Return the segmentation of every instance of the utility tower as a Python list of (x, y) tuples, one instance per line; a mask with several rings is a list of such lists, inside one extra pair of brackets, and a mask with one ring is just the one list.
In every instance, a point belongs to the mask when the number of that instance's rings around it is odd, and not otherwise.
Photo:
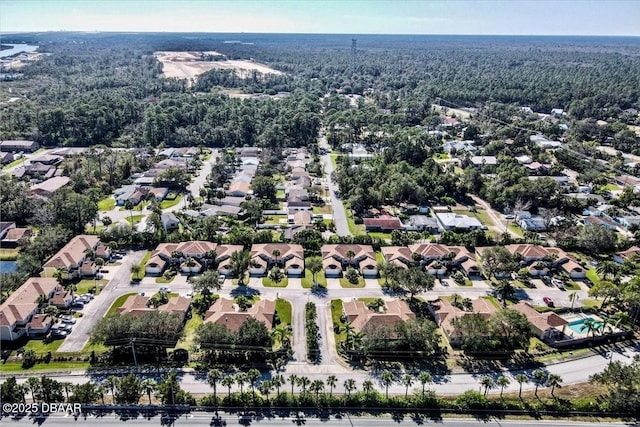
[(357, 60), (356, 56), (357, 50), (357, 39), (353, 38), (352, 40), (351, 51), (352, 72), (354, 73), (356, 72), (357, 64)]

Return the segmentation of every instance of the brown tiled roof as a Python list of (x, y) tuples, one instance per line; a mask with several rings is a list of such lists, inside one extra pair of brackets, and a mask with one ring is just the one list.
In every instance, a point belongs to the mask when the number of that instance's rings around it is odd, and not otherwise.
[(18, 322), (24, 322), (27, 318), (38, 306), (38, 299), (40, 295), (51, 295), (58, 284), (55, 278), (38, 278), (29, 278), (26, 282), (10, 295), (4, 303), (0, 305), (0, 325), (10, 326)]
[(431, 303), (440, 327), (448, 337), (459, 336), (459, 335), (452, 323), (452, 320), (460, 317), (475, 314), (480, 314), (484, 320), (488, 320), (497, 310), (495, 306), (489, 301), (483, 298), (479, 298), (472, 301), (473, 307), (473, 312), (467, 312), (456, 307), (449, 301), (444, 299), (439, 299)]
[(626, 251), (619, 252), (615, 255), (617, 255), (624, 260), (628, 259), (634, 255), (636, 255), (640, 256), (640, 247), (636, 246), (632, 246), (632, 247), (626, 250)]
[(30, 237), (32, 234), (31, 230), (27, 228), (15, 228), (8, 230), (8, 231), (3, 240), (10, 241), (17, 241), (24, 237)]
[(505, 246), (505, 250), (506, 249), (512, 254), (520, 253), (524, 258), (541, 259), (548, 255), (549, 253), (547, 249), (539, 245), (527, 244), (514, 244)]
[(365, 227), (373, 226), (375, 227), (379, 227), (383, 229), (402, 229), (402, 223), (399, 218), (395, 217), (387, 216), (382, 216), (375, 218), (364, 218), (363, 220)]
[(552, 312), (542, 313), (537, 312), (532, 305), (524, 301), (520, 301), (519, 303), (509, 306), (508, 308), (522, 313), (538, 332), (538, 334), (550, 328), (557, 328), (565, 325), (569, 322)]
[(85, 249), (94, 249), (99, 241), (99, 237), (92, 235), (78, 235), (73, 238), (61, 249), (44, 264), (43, 268), (69, 268), (78, 265), (86, 255), (85, 254)]
[(191, 304), (191, 300), (192, 299), (180, 296), (169, 298), (168, 303), (160, 306), (158, 308), (159, 311), (171, 314), (177, 315), (183, 319)]
[(146, 296), (138, 295), (134, 295), (127, 298), (120, 308), (117, 309), (117, 312), (122, 315), (127, 314), (131, 314), (137, 316), (142, 316), (145, 312), (154, 311), (154, 308), (148, 307), (147, 304), (151, 298)]
[(54, 177), (42, 182), (38, 184), (31, 185), (30, 191), (35, 192), (43, 191), (49, 193), (53, 193), (70, 183), (70, 177), (59, 176), (58, 177)]
[(248, 318), (252, 317), (261, 322), (265, 323), (267, 329), (272, 329), (275, 313), (275, 301), (267, 300), (260, 300), (256, 302), (245, 312), (236, 311), (233, 301), (228, 299), (220, 298), (213, 304), (205, 314), (204, 319), (204, 323), (211, 322), (223, 325), (232, 331), (237, 331)]
[(37, 314), (32, 317), (31, 321), (27, 325), (27, 329), (45, 329), (53, 324), (53, 317), (47, 314)]
[(51, 299), (49, 303), (59, 308), (66, 307), (71, 301), (73, 297), (70, 292), (66, 291), (63, 287), (59, 285), (55, 287), (54, 294)]
[(341, 263), (349, 260), (346, 254), (350, 251), (355, 252), (352, 261), (355, 261), (359, 269), (373, 268), (377, 268), (377, 262), (375, 258), (375, 253), (371, 245), (347, 244), (338, 244), (336, 245), (324, 245), (321, 247), (321, 251), (324, 269), (331, 268), (331, 265), (341, 267)]
[(404, 301), (398, 300), (386, 301), (386, 307), (387, 309), (385, 313), (371, 311), (364, 302), (359, 300), (352, 300), (344, 303), (343, 308), (348, 321), (355, 331), (359, 332), (365, 329), (383, 325), (393, 327), (397, 324), (408, 320), (415, 317), (415, 315)]
[(297, 264), (302, 269), (304, 265), (304, 251), (302, 246), (298, 244), (283, 244), (269, 243), (267, 244), (254, 244), (251, 248), (251, 260), (264, 268), (267, 268), (267, 259), (274, 260), (273, 251), (277, 249), (280, 251), (279, 260), (285, 260), (285, 269)]

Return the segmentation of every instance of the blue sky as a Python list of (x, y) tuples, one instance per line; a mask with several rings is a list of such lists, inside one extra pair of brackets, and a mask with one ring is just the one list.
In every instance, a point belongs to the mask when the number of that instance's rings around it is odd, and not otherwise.
[(627, 35), (640, 36), (640, 0), (382, 0), (234, 0), (154, 0), (0, 0), (0, 32), (67, 30), (92, 31), (150, 31), (249, 32), (379, 34), (514, 34), (537, 35)]

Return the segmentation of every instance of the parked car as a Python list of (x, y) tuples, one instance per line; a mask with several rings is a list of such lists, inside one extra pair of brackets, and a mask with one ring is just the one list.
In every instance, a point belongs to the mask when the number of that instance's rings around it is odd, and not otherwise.
[(166, 287), (160, 287), (159, 290), (159, 292), (169, 293), (171, 292), (170, 288)]
[(186, 297), (190, 297), (189, 298), (193, 297), (194, 293), (193, 291), (189, 291), (186, 293)]
[(90, 293), (85, 293), (87, 294), (82, 294), (81, 297), (85, 297), (89, 299), (90, 300), (92, 300), (94, 297), (94, 295)]
[(68, 337), (68, 332), (61, 330), (54, 330), (52, 329), (50, 333), (50, 337), (53, 339), (59, 339), (66, 338), (67, 335)]
[(563, 281), (558, 279), (552, 279), (552, 284), (556, 286), (559, 289), (563, 290), (565, 289)]
[(507, 215), (505, 215), (505, 219), (510, 220), (511, 220), (515, 219), (515, 216), (511, 214)]
[(69, 332), (73, 331), (72, 330), (72, 326), (70, 324), (64, 323), (60, 323), (51, 328), (55, 328), (58, 330)]
[(552, 299), (548, 297), (544, 296), (543, 299), (544, 303), (549, 307), (554, 307), (554, 303)]
[(220, 283), (225, 282), (223, 281), (227, 278), (226, 277), (225, 275), (219, 275), (219, 281)]
[(71, 309), (74, 310), (82, 310), (84, 307), (84, 303), (83, 303), (79, 301), (75, 301), (71, 306)]
[(85, 304), (91, 301), (89, 300), (91, 299), (82, 296), (75, 298), (75, 302), (79, 302), (80, 303)]
[(73, 316), (69, 315), (61, 315), (60, 318), (61, 322), (70, 324), (74, 324), (76, 323), (76, 319)]

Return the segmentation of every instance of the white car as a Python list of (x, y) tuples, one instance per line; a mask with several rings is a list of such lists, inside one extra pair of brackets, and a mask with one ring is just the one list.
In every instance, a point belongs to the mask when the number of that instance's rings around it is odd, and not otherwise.
[(193, 291), (188, 291), (185, 295), (185, 296), (190, 298), (193, 297), (194, 293)]
[(159, 290), (159, 292), (170, 293), (170, 288), (166, 287), (160, 287)]
[(76, 323), (76, 319), (73, 316), (69, 315), (61, 315), (60, 318), (61, 322), (70, 324), (74, 324)]

